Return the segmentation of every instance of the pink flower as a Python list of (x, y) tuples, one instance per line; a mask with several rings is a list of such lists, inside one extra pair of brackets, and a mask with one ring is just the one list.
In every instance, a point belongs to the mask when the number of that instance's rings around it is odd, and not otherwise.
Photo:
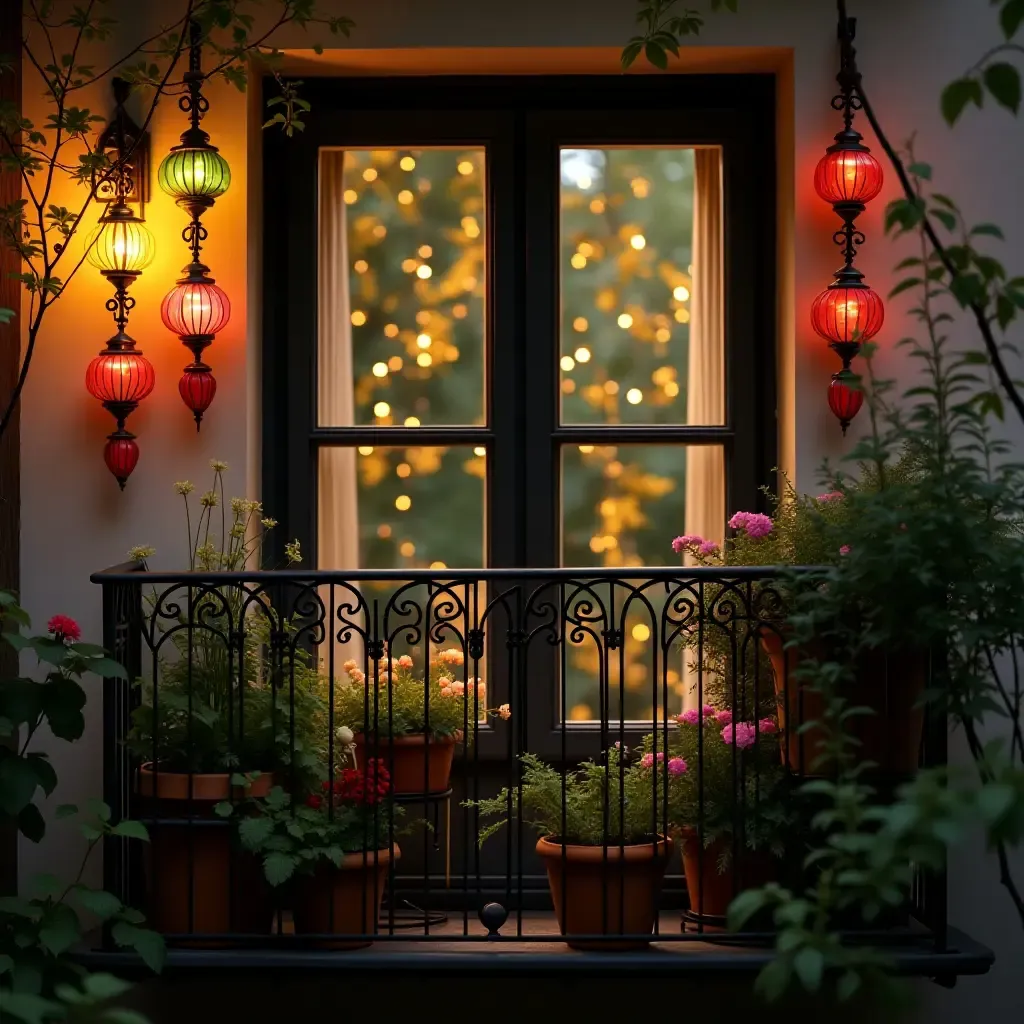
[[(641, 765), (645, 768), (649, 768), (653, 767), (655, 760), (655, 755), (649, 752), (644, 754), (641, 760)], [(658, 752), (656, 756), (657, 762), (664, 762), (664, 752)]]
[(727, 725), (721, 732), (723, 741), (728, 745), (734, 744), (741, 749), (745, 749), (755, 744), (756, 736), (754, 726), (748, 723), (740, 723), (733, 725)]
[(834, 490), (818, 496), (816, 500), (820, 503), (826, 503), (841, 500), (844, 498), (844, 493)]
[(499, 706), (498, 711), (498, 715), (504, 720), (509, 720), (511, 716), (510, 704), (506, 703)]
[(713, 706), (709, 704), (704, 704), (702, 710), (702, 712), (705, 717), (714, 717), (717, 713), (717, 709)]
[(687, 770), (687, 762), (681, 757), (670, 758), (667, 767), (669, 775), (678, 776), (684, 774)]
[(698, 546), (704, 543), (704, 539), (698, 535), (683, 535), (675, 538), (672, 542), (672, 547), (675, 553), (679, 554), (686, 548)]
[(365, 680), (365, 676), (363, 672), (357, 668), (350, 671), (349, 674), (353, 682), (357, 683), (361, 683)]
[(713, 541), (705, 541), (698, 547), (699, 554), (706, 556), (716, 554), (719, 550), (719, 545)]
[(409, 669), (413, 667), (413, 659), (408, 655), (403, 655), (398, 660), (398, 666), (402, 668)]
[(441, 687), (440, 693), (443, 697), (448, 697), (453, 695), (453, 691), (451, 687), (447, 685)]
[(851, 549), (849, 545), (843, 544), (839, 549), (839, 554), (842, 556), (848, 555), (850, 553)]
[(773, 718), (767, 717), (768, 718), (761, 719), (758, 724), (759, 731), (763, 734), (774, 734), (779, 730), (776, 722)]
[(47, 629), (58, 641), (67, 642), (74, 642), (79, 640), (81, 636), (80, 628), (76, 621), (68, 616), (59, 614), (52, 616), (47, 625)]
[(464, 683), (460, 681), (457, 681), (452, 683), (450, 687), (453, 693), (458, 696), (462, 696), (465, 691), (465, 687)]
[(444, 676), (440, 676), (437, 681), (438, 685), (443, 688), (447, 686), (449, 687), (453, 684), (453, 679)]
[(727, 726), (732, 723), (733, 717), (732, 710), (726, 709), (715, 713), (715, 718), (718, 725)]
[(699, 723), (700, 715), (696, 709), (688, 709), (688, 710), (677, 716), (677, 721), (681, 724), (695, 725)]
[(762, 514), (750, 514), (746, 521), (744, 528), (749, 538), (754, 539), (763, 538), (772, 532), (774, 524), (769, 516)]

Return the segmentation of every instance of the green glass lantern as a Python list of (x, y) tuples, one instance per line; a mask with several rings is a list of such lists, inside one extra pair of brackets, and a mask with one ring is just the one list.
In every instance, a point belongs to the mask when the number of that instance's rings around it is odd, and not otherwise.
[(173, 148), (161, 163), (158, 173), (158, 180), (162, 189), (179, 203), (187, 204), (193, 201), (211, 202), (225, 193), (230, 185), (231, 176), (228, 163), (215, 147), (201, 144), (197, 146), (184, 143)]

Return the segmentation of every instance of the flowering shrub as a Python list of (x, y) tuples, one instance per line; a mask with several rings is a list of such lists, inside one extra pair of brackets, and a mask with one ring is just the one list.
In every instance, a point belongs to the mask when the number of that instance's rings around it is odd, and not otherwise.
[(385, 657), (371, 667), (370, 676), (351, 659), (342, 665), (347, 677), (335, 691), (335, 720), (358, 734), (390, 735), (395, 737), (429, 732), (436, 737), (471, 735), (474, 723), (489, 715), (507, 720), (511, 715), (507, 703), (494, 710), (486, 708), (486, 686), (482, 678), (459, 679), (465, 660), (462, 651), (452, 648), (438, 652), (428, 666), (425, 679), (422, 670), (417, 671), (411, 656)]
[(781, 767), (778, 728), (774, 716), (748, 721), (734, 721), (733, 711), (707, 704), (699, 711), (691, 708), (676, 717), (677, 728), (668, 731), (667, 750), (663, 749), (666, 735), (660, 731), (643, 739), (641, 764), (667, 763), (667, 797), (670, 826), (675, 830), (696, 830), (702, 826), (705, 847), (719, 840), (728, 840), (717, 868), (724, 871), (732, 855), (732, 839), (737, 820), (742, 821), (744, 844), (751, 850), (767, 848), (780, 857), (784, 850), (787, 828), (793, 817), (787, 801), (788, 781)]
[(342, 769), (336, 779), (322, 781), (319, 793), (311, 793), (298, 802), (277, 785), (263, 798), (249, 799), (237, 805), (226, 802), (217, 805), (215, 813), (226, 818), (234, 818), (240, 842), (244, 849), (261, 857), (266, 878), (274, 886), (282, 885), (298, 873), (312, 873), (322, 861), (339, 867), (345, 854), (387, 849), (395, 834), (395, 821), (401, 811), (390, 802), (391, 780), (383, 761), (373, 759), (361, 769), (351, 767)]
[[(603, 763), (588, 761), (564, 775), (531, 754), (522, 755), (522, 786), (505, 788), (494, 798), (465, 802), (464, 806), (478, 808), (481, 818), (496, 818), (479, 830), (479, 844), (496, 833), (515, 815), (542, 834), (577, 845), (636, 844), (650, 841), (654, 835), (666, 832), (661, 796), (663, 772), (654, 770), (655, 763), (663, 764), (664, 754), (627, 762), (627, 755), (614, 746), (608, 750)], [(677, 776), (686, 772), (686, 764), (675, 758), (668, 763), (668, 773)]]

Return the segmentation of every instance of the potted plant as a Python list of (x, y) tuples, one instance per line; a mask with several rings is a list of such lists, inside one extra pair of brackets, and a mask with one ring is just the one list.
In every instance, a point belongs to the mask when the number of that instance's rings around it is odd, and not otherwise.
[(701, 711), (689, 710), (678, 716), (676, 728), (650, 735), (644, 739), (642, 763), (666, 763), (668, 815), (672, 830), (680, 837), (692, 922), (700, 922), (706, 931), (724, 928), (727, 908), (738, 892), (764, 884), (778, 875), (778, 858), (784, 856), (786, 832), (793, 820), (786, 776), (779, 762), (779, 730), (774, 716), (735, 722), (732, 710), (705, 705)]
[[(212, 826), (215, 804), (233, 798), (266, 796), (277, 779), (303, 787), (316, 778), (327, 736), (326, 689), (303, 648), (289, 643), (273, 665), (268, 656), (270, 621), (261, 604), (237, 586), (216, 584), (213, 576), (189, 591), (187, 602), (176, 594), (150, 597), (158, 677), (140, 684), (141, 700), (133, 712), (128, 747), (139, 760), (136, 791), (155, 820), (145, 865), (151, 917), (157, 930), (178, 936), (267, 931), (270, 921), (259, 893), (263, 883), (251, 860), (232, 849), (228, 830)], [(259, 501), (224, 497), (224, 463), (213, 461), (214, 485), (201, 497), (198, 516), (189, 504), (194, 485), (180, 481), (174, 488), (184, 499), (189, 538), (190, 568), (194, 571), (241, 570), (261, 551), (265, 533), (277, 524), (264, 516)], [(214, 511), (222, 508), (219, 544)], [(289, 545), (289, 562), (298, 561), (297, 547)], [(135, 549), (134, 556), (149, 557), (152, 549)], [(171, 616), (163, 610), (176, 605), (183, 610)], [(288, 685), (274, 686), (275, 671)]]
[(666, 833), (652, 759), (628, 763), (617, 748), (610, 748), (602, 762), (588, 761), (564, 775), (531, 754), (522, 755), (522, 780), (520, 786), (503, 789), (496, 797), (466, 803), (478, 808), (481, 816), (498, 818), (481, 829), (478, 841), (482, 844), (515, 816), (541, 833), (535, 850), (544, 862), (557, 921), (569, 947), (580, 949), (623, 950), (645, 947), (657, 920), (662, 882), (673, 845)]
[[(721, 546), (692, 535), (676, 537), (672, 548), (697, 564), (713, 566), (819, 566), (833, 564), (851, 554), (845, 539), (850, 520), (853, 494), (878, 487), (867, 467), (859, 481), (843, 480), (818, 497), (799, 495), (787, 481), (781, 496), (770, 495), (772, 514), (737, 512), (728, 521), (732, 533)], [(875, 650), (862, 655), (854, 670), (847, 697), (849, 704), (873, 711), (850, 721), (850, 733), (858, 743), (860, 760), (887, 774), (909, 775), (917, 769), (923, 726), (923, 697), (929, 673), (928, 652), (919, 649)], [(734, 625), (739, 632), (752, 634), (763, 650), (773, 680), (779, 723), (787, 739), (779, 748), (784, 763), (798, 775), (828, 771), (823, 730), (812, 725), (823, 717), (821, 697), (804, 683), (804, 662), (825, 660), (829, 650), (828, 636), (797, 649), (789, 643), (787, 594), (801, 583), (795, 576), (756, 587), (749, 619)], [(700, 635), (711, 678), (727, 678), (721, 667), (733, 643), (723, 631), (709, 630)], [(891, 472), (902, 478), (912, 478), (916, 468), (909, 455)], [(716, 587), (706, 588), (707, 605), (716, 601)], [(697, 646), (697, 633), (694, 629), (683, 644)], [(750, 684), (754, 666), (747, 666), (745, 674)], [(865, 609), (865, 630), (869, 629), (870, 609)]]
[(391, 866), (401, 855), (394, 838), (395, 808), (390, 798), (392, 790), (389, 773), (381, 760), (371, 759), (361, 768), (343, 767), (336, 778), (322, 782), (319, 791), (297, 801), (279, 785), (272, 788), (266, 795), (252, 798), (241, 808), (252, 813), (239, 814), (239, 807), (227, 801), (218, 805), (217, 813), (224, 817), (235, 816), (241, 847), (260, 858), (266, 879), (274, 888), (288, 887), (296, 936), (320, 936), (318, 943), (334, 949), (352, 949), (369, 945), (376, 927), (384, 886)]
[(508, 704), (492, 710), (485, 707), (486, 689), (483, 679), (460, 680), (456, 677), (464, 663), (464, 654), (455, 648), (440, 651), (429, 664), (425, 673), (416, 669), (412, 656), (382, 657), (376, 665), (369, 666), (369, 677), (352, 659), (343, 664), (347, 679), (337, 688), (335, 698), (335, 721), (354, 732), (357, 760), (379, 757), (390, 769), (395, 795), (423, 795), (447, 792), (456, 743), (467, 736), (472, 737), (479, 719), (487, 714), (506, 719), (510, 717)]

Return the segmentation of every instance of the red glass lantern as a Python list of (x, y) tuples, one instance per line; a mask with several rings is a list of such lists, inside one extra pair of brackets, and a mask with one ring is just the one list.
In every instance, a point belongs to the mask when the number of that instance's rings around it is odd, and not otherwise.
[(161, 318), (168, 329), (181, 337), (213, 338), (230, 320), (230, 302), (226, 293), (217, 285), (208, 281), (185, 281), (179, 283), (164, 299), (161, 308)]
[(151, 363), (142, 353), (129, 349), (103, 352), (93, 359), (87, 368), (85, 381), (87, 389), (92, 396), (101, 402), (119, 405), (136, 404), (151, 393), (155, 384), (155, 372)]
[(831, 410), (840, 422), (844, 436), (850, 423), (860, 410), (864, 400), (864, 392), (856, 387), (853, 375), (848, 370), (844, 370), (834, 375), (828, 389), (828, 403)]
[(815, 170), (814, 185), (819, 196), (831, 205), (852, 204), (863, 205), (877, 197), (883, 186), (883, 173), (882, 166), (866, 147), (847, 148), (837, 145), (829, 149), (819, 162)]
[(826, 289), (817, 296), (812, 305), (811, 320), (815, 331), (822, 337), (831, 342), (844, 344), (867, 341), (878, 333), (884, 323), (884, 306), (880, 297), (869, 287), (837, 284)]
[(137, 465), (139, 458), (139, 448), (133, 435), (125, 431), (119, 431), (108, 436), (104, 451), (104, 460), (108, 468), (117, 480), (122, 491), (126, 482)]
[(198, 431), (203, 414), (211, 404), (216, 394), (217, 384), (212, 372), (201, 364), (194, 368), (188, 366), (179, 381), (178, 389), (183, 401), (193, 411)]

